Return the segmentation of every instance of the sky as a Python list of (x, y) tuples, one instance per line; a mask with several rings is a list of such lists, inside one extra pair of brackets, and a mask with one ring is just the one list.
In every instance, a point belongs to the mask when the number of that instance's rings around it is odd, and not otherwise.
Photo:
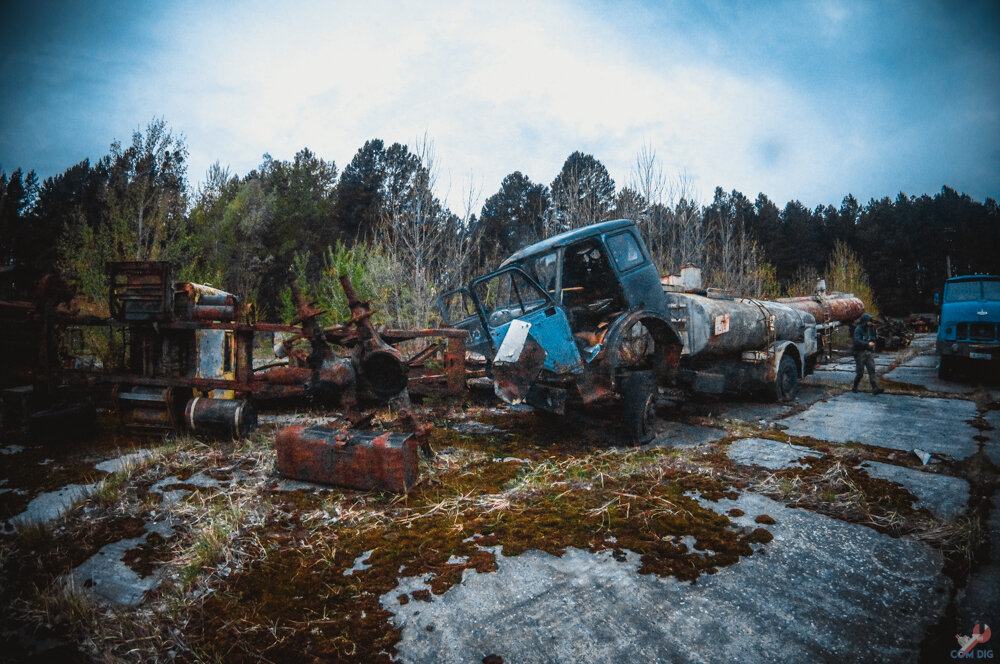
[(119, 2), (5, 2), (0, 30), (0, 171), (33, 170), (46, 179), (85, 159), (97, 160), (155, 118), (162, 118), (190, 149), (188, 177), (194, 189), (214, 161), (241, 176), (260, 164), (265, 153), (287, 161), (305, 146), (342, 170), (365, 141), (374, 138), (416, 146), (425, 137), (433, 146), (438, 194), (458, 213), (471, 189), (478, 207), (513, 170), (549, 185), (573, 150), (592, 154), (606, 166), (619, 188), (630, 184), (639, 152), (653, 152), (673, 188), (707, 204), (716, 186), (755, 198), (760, 191), (780, 205), (795, 198), (809, 207), (839, 203), (849, 193), (860, 199), (937, 193), (944, 184), (980, 200), (1000, 197), (1000, 2), (847, 2), (836, 0), (733, 2), (646, 1), (364, 2)]

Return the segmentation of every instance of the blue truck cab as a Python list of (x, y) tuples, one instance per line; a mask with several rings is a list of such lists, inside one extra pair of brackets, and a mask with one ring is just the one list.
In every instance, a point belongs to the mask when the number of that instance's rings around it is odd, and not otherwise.
[(942, 301), (936, 346), (940, 359), (939, 376), (945, 379), (953, 377), (960, 368), (987, 363), (995, 372), (1000, 370), (1000, 276), (986, 275), (970, 275), (948, 279), (945, 283)]

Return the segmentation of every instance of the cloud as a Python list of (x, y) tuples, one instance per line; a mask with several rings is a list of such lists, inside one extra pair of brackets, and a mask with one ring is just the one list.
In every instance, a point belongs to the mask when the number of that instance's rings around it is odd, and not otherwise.
[[(75, 40), (49, 39), (28, 80), (49, 81), (21, 99), (0, 133), (0, 154), (31, 126), (59, 128), (48, 133), (50, 147), (78, 145), (85, 133), (92, 159), (114, 138), (123, 139), (155, 115), (186, 136), (190, 151), (190, 178), (196, 182), (216, 159), (242, 174), (257, 166), (264, 151), (285, 160), (305, 146), (343, 168), (366, 139), (410, 143), (426, 133), (436, 146), (441, 194), (454, 203), (469, 172), (482, 184), (484, 198), (497, 190), (504, 175), (518, 169), (536, 181), (550, 183), (572, 150), (591, 152), (606, 165), (619, 186), (625, 185), (635, 156), (644, 144), (654, 147), (668, 173), (688, 173), (705, 199), (716, 185), (754, 195), (761, 190), (777, 201), (797, 198), (809, 204), (835, 202), (850, 190), (864, 200), (870, 193), (933, 183), (955, 172), (970, 173), (982, 191), (997, 184), (993, 160), (998, 140), (990, 114), (969, 114), (968, 108), (997, 108), (980, 102), (997, 96), (993, 86), (967, 86), (947, 109), (938, 100), (950, 72), (927, 53), (910, 66), (899, 56), (909, 23), (889, 31), (891, 12), (873, 22), (874, 8), (829, 1), (804, 9), (793, 3), (766, 8), (672, 4), (589, 6), (571, 2), (527, 3), (278, 3), (257, 1), (241, 4), (175, 3), (102, 29), (100, 48), (85, 50), (86, 36), (70, 31)], [(962, 167), (946, 171), (922, 144), (966, 146), (974, 132), (989, 134), (967, 155), (948, 149)], [(94, 59), (71, 57), (78, 52), (94, 52)], [(872, 50), (885, 37), (893, 46)], [(878, 55), (869, 67), (864, 59), (869, 52)], [(44, 144), (40, 128), (32, 146)], [(63, 161), (62, 169), (88, 153)]]
[(549, 183), (572, 150), (587, 150), (606, 163), (619, 185), (626, 184), (629, 168), (642, 145), (653, 144), (669, 170), (695, 173), (710, 189), (717, 181), (752, 186), (751, 173), (767, 176), (780, 162), (761, 163), (758, 145), (784, 145), (791, 164), (800, 158), (802, 140), (815, 144), (829, 138), (821, 118), (788, 87), (774, 77), (741, 75), (696, 62), (682, 49), (651, 58), (633, 48), (628, 35), (611, 31), (600, 21), (571, 5), (549, 4), (542, 7), (515, 5), (374, 5), (368, 9), (321, 6), (292, 17), (252, 5), (234, 18), (220, 11), (194, 21), (199, 27), (180, 35), (174, 52), (164, 54), (164, 77), (134, 81), (133, 97), (147, 100), (147, 113), (161, 113), (187, 133), (192, 153), (192, 176), (197, 179), (216, 158), (243, 173), (257, 164), (264, 149), (282, 159), (307, 146), (343, 167), (368, 137), (407, 143), (426, 132), (434, 140), (443, 174), (442, 185), (458, 191), (460, 180), (470, 171), (482, 179), (486, 195), (497, 189), (504, 175), (518, 169), (538, 181)]

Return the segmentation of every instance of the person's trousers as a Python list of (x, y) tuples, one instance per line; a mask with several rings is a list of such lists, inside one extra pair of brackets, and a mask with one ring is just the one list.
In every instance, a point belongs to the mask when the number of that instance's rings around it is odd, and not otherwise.
[(875, 366), (873, 352), (869, 350), (857, 351), (854, 354), (856, 366), (856, 373), (854, 381), (853, 388), (857, 389), (861, 381), (866, 370), (873, 390), (878, 389), (875, 371)]

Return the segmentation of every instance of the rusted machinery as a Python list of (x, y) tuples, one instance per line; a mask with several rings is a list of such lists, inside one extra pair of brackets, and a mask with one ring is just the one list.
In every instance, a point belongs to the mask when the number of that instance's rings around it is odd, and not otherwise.
[[(48, 295), (37, 302), (0, 302), (2, 318), (10, 321), (2, 336), (24, 344), (28, 360), (4, 370), (4, 409), (26, 417), (7, 417), (5, 423), (22, 422), (36, 407), (26, 395), (56, 392), (56, 387), (70, 383), (92, 387), (110, 383), (112, 400), (124, 428), (133, 433), (159, 435), (176, 429), (239, 437), (256, 427), (256, 405), (266, 401), (310, 398), (352, 413), (357, 403), (371, 400), (381, 403), (406, 394), (459, 394), (465, 390), (465, 331), (456, 330), (387, 330), (380, 335), (371, 322), (369, 304), (358, 300), (346, 276), (342, 281), (351, 309), (351, 318), (343, 324), (322, 328), (317, 319), (322, 311), (309, 304), (294, 286), (299, 317), (292, 325), (246, 322), (237, 296), (206, 285), (172, 282), (170, 264), (162, 262), (117, 262), (108, 264), (110, 317), (82, 316), (55, 307), (72, 295), (56, 299), (52, 283), (48, 283)], [(58, 339), (70, 331), (88, 327), (106, 327), (121, 355), (109, 368), (65, 364), (60, 358)], [(283, 366), (254, 367), (254, 335), (282, 333), (289, 351)], [(408, 357), (399, 344), (423, 340), (431, 343)], [(305, 349), (294, 347), (298, 339), (305, 340)]]

